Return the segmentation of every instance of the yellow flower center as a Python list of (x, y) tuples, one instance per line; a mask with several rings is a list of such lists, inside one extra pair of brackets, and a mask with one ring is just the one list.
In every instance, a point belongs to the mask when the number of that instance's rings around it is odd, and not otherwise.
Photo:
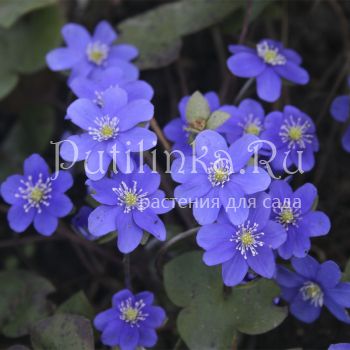
[(291, 140), (296, 141), (300, 140), (302, 136), (302, 132), (301, 128), (296, 126), (292, 126), (289, 130), (288, 135)]
[(319, 295), (321, 291), (320, 287), (316, 284), (313, 283), (313, 284), (308, 285), (306, 289), (306, 293), (309, 297), (313, 299)]
[(242, 235), (241, 236), (241, 241), (244, 246), (249, 246), (253, 244), (254, 243), (254, 239), (249, 231), (244, 231)]
[(285, 224), (289, 224), (289, 223), (293, 222), (294, 218), (293, 212), (288, 208), (289, 209), (284, 209), (280, 215), (281, 222)]
[(126, 321), (131, 322), (133, 322), (137, 320), (139, 311), (138, 309), (130, 307), (127, 307), (123, 312), (124, 316)]
[(109, 138), (113, 136), (114, 134), (114, 130), (111, 126), (107, 124), (108, 125), (104, 125), (101, 129), (101, 135), (106, 138)]
[(43, 197), (44, 194), (42, 190), (37, 187), (34, 187), (31, 192), (30, 195), (30, 199), (34, 202), (39, 203)]
[(136, 194), (131, 192), (127, 192), (125, 195), (124, 201), (127, 207), (128, 206), (135, 206), (137, 204), (137, 200), (138, 198)]
[(269, 49), (265, 51), (264, 55), (264, 59), (267, 63), (271, 63), (275, 62), (276, 59), (278, 54), (275, 50), (271, 50)]
[(226, 169), (218, 168), (220, 169), (215, 169), (214, 178), (216, 182), (220, 182), (227, 181), (228, 177), (228, 173)]
[(95, 50), (97, 51), (92, 51), (90, 54), (90, 60), (96, 63), (99, 63), (104, 57), (104, 53), (101, 52), (101, 51)]
[(260, 134), (261, 128), (254, 123), (250, 123), (246, 126), (245, 131), (245, 133), (254, 135), (258, 136)]

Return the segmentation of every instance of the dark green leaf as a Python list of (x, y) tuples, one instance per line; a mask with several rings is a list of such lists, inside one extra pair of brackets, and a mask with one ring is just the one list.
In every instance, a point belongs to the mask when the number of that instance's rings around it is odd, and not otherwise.
[(180, 335), (190, 349), (228, 349), (232, 347), (232, 343), (238, 331), (248, 334), (258, 334), (266, 332), (276, 327), (285, 319), (288, 311), (284, 308), (278, 307), (273, 304), (273, 299), (279, 294), (279, 290), (273, 281), (262, 279), (256, 282), (252, 282), (246, 285), (224, 290), (219, 267), (206, 267), (201, 260), (201, 254), (197, 252), (189, 252), (173, 260), (166, 265), (164, 271), (164, 281), (166, 290), (169, 297), (175, 304), (183, 308), (178, 317), (177, 324)]
[(93, 350), (94, 348), (94, 343), (93, 332), (90, 321), (82, 316), (63, 314), (57, 314), (53, 316), (37, 322), (31, 331), (31, 341), (34, 350)]
[(30, 326), (37, 321), (47, 316), (51, 308), (51, 304), (47, 301), (46, 296), (55, 290), (51, 283), (45, 279), (30, 272), (17, 270), (0, 272), (0, 327), (3, 334), (8, 337), (19, 337), (28, 334)]
[(181, 45), (181, 37), (201, 30), (217, 23), (230, 14), (241, 7), (244, 2), (243, 0), (230, 1), (224, 0), (184, 0), (176, 2), (165, 4), (137, 16), (125, 20), (117, 27), (121, 32), (121, 41), (133, 44), (138, 47), (140, 54), (137, 64), (142, 69), (156, 68), (167, 65), (174, 61), (178, 56)]
[(95, 313), (93, 308), (83, 291), (79, 291), (68, 299), (64, 303), (60, 305), (56, 311), (56, 313), (67, 313), (83, 316), (89, 319), (92, 319)]
[(13, 25), (19, 18), (25, 14), (43, 7), (47, 6), (56, 2), (56, 0), (0, 0), (0, 26), (7, 28)]

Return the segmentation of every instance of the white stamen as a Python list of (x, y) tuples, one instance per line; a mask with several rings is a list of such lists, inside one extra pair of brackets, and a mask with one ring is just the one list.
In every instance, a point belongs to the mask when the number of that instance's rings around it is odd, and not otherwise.
[(253, 134), (258, 136), (262, 130), (262, 124), (260, 119), (256, 117), (252, 114), (250, 114), (244, 118), (244, 122), (239, 122), (238, 125), (243, 129), (246, 134)]
[(105, 44), (98, 41), (96, 41), (92, 43), (87, 44), (86, 53), (89, 60), (90, 61), (97, 65), (101, 65), (105, 61), (108, 56), (109, 52), (109, 46)]
[(299, 227), (299, 222), (301, 218), (300, 208), (293, 208), (289, 206), (285, 205), (284, 205), (280, 207), (272, 207), (273, 211), (276, 215), (276, 222), (280, 223), (288, 232), (289, 227), (293, 226), (295, 227)]
[(210, 167), (207, 170), (208, 178), (213, 187), (215, 186), (219, 186), (223, 187), (226, 182), (230, 180), (230, 176), (233, 172), (230, 162), (228, 159), (221, 158), (213, 162), (212, 162)]
[(132, 209), (136, 209), (142, 212), (147, 208), (148, 202), (149, 201), (144, 198), (149, 194), (141, 189), (137, 189), (137, 182), (133, 180), (133, 187), (128, 187), (123, 180), (118, 188), (111, 188), (117, 194), (118, 198), (118, 206), (124, 206), (124, 213), (129, 213)]
[(120, 120), (116, 117), (114, 117), (110, 118), (107, 114), (106, 116), (95, 118), (94, 123), (98, 126), (94, 128), (92, 127), (88, 127), (88, 132), (92, 137), (93, 139), (98, 141), (99, 142), (106, 141), (104, 140), (114, 139), (118, 135), (119, 129), (118, 125)]
[(274, 66), (279, 65), (283, 65), (285, 64), (287, 60), (286, 59), (283, 55), (279, 53), (279, 49), (276, 47), (274, 47), (266, 41), (260, 42), (262, 43), (257, 44), (257, 52), (259, 57), (260, 57), (267, 63)]
[(131, 327), (140, 327), (139, 323), (140, 321), (144, 321), (148, 316), (148, 314), (143, 312), (142, 310), (146, 305), (142, 299), (139, 300), (133, 303), (131, 298), (129, 298), (124, 301), (122, 301), (119, 305), (120, 315), (120, 319), (130, 324)]
[(264, 246), (265, 242), (258, 240), (265, 234), (262, 232), (258, 232), (258, 227), (259, 225), (255, 222), (252, 226), (249, 220), (244, 224), (238, 225), (238, 230), (234, 233), (230, 239), (230, 241), (237, 243), (236, 249), (240, 251), (244, 258), (247, 259), (247, 252), (250, 252), (254, 256), (258, 255), (258, 252), (256, 248)]
[(304, 286), (300, 288), (300, 291), (302, 295), (302, 297), (304, 301), (308, 301), (315, 307), (322, 307), (323, 305), (324, 299), (324, 295), (319, 285), (313, 282), (309, 281), (304, 283)]
[(35, 184), (33, 183), (33, 179), (32, 175), (28, 176), (27, 181), (23, 180), (20, 181), (24, 186), (18, 188), (18, 193), (14, 194), (16, 198), (21, 198), (27, 201), (23, 206), (25, 212), (29, 212), (30, 208), (35, 208), (39, 214), (42, 212), (42, 205), (47, 207), (50, 205), (50, 201), (52, 189), (52, 184), (49, 176), (44, 182), (42, 173), (39, 173), (39, 178)]
[(279, 136), (281, 137), (282, 142), (287, 143), (288, 141), (288, 148), (294, 149), (298, 146), (303, 149), (306, 148), (306, 144), (312, 143), (314, 136), (306, 131), (311, 127), (311, 123), (307, 120), (303, 122), (300, 117), (296, 120), (291, 114), (288, 119), (287, 117), (281, 127), (279, 132)]

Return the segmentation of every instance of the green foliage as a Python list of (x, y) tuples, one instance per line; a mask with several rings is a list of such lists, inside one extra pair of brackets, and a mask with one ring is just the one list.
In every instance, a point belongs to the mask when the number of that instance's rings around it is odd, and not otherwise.
[[(6, 52), (6, 55), (2, 55), (0, 65), (0, 98), (5, 97), (15, 86), (18, 80), (18, 74), (25, 74), (32, 73), (37, 71), (45, 66), (45, 57), (48, 51), (57, 46), (61, 40), (60, 35), (60, 29), (63, 23), (63, 19), (58, 6), (50, 6), (29, 14), (18, 21), (15, 25), (8, 29), (0, 29), (0, 52)], [(21, 1), (22, 4), (26, 3)]]
[(216, 24), (229, 15), (243, 6), (244, 0), (226, 1), (228, 0), (183, 0), (162, 5), (145, 13), (125, 20), (117, 27), (121, 32), (121, 41), (136, 45), (140, 52), (140, 56), (137, 62), (138, 66), (142, 69), (158, 68), (169, 64), (174, 61), (178, 57), (181, 46), (181, 37), (193, 33)]
[(27, 1), (19, 0), (0, 0), (0, 27), (8, 28), (12, 26), (20, 17), (30, 12), (38, 9), (53, 4), (58, 0), (25, 0)]
[(92, 319), (95, 313), (93, 308), (83, 291), (79, 291), (68, 299), (64, 303), (60, 305), (56, 311), (56, 314), (66, 313), (78, 315), (83, 316), (89, 319)]
[(17, 270), (0, 272), (0, 328), (2, 333), (8, 337), (18, 337), (28, 334), (30, 326), (35, 322), (47, 316), (51, 308), (51, 304), (47, 301), (46, 296), (55, 290), (52, 284), (45, 279), (30, 272)]
[(42, 320), (34, 325), (31, 332), (31, 339), (33, 350), (79, 350), (94, 350), (94, 342), (93, 331), (89, 320), (81, 316), (66, 314), (57, 314), (53, 316)]
[[(0, 179), (4, 179), (8, 175), (20, 168), (23, 161), (26, 157), (32, 153), (37, 152), (39, 153), (45, 150), (52, 138), (55, 123), (54, 116), (54, 112), (51, 107), (44, 105), (31, 105), (33, 106), (28, 106), (21, 112), (17, 122), (7, 134), (1, 145), (2, 153), (0, 156), (0, 160), (3, 165), (0, 170)], [(10, 154), (11, 158), (7, 159)]]
[(273, 299), (279, 294), (279, 290), (273, 281), (264, 279), (234, 288), (225, 289), (222, 282), (220, 268), (205, 266), (201, 260), (201, 252), (189, 252), (169, 262), (164, 268), (164, 281), (167, 294), (173, 303), (182, 308), (177, 319), (177, 327), (182, 338), (191, 350), (212, 349), (218, 350), (231, 348), (238, 331), (248, 334), (258, 334), (266, 332), (277, 327), (287, 316), (287, 309), (273, 305)]

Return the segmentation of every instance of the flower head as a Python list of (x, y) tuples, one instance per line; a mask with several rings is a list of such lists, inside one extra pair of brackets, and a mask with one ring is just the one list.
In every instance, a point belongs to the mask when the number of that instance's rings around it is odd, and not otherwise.
[(131, 101), (140, 99), (151, 100), (153, 96), (153, 90), (151, 86), (144, 81), (138, 80), (133, 80), (131, 81), (126, 77), (121, 69), (116, 67), (111, 67), (102, 71), (90, 78), (80, 76), (76, 78), (69, 84), (71, 89), (78, 98), (84, 98), (89, 99), (99, 106), (103, 107), (103, 95), (108, 90), (115, 87), (119, 87), (126, 91), (128, 95), (128, 101)]
[(314, 123), (310, 117), (298, 109), (292, 106), (286, 106), (283, 112), (273, 111), (265, 117), (264, 130), (261, 135), (261, 139), (269, 141), (276, 147), (277, 153), (271, 164), (275, 170), (283, 170), (286, 165), (288, 169), (293, 165), (296, 166), (301, 165), (303, 171), (310, 171), (313, 167), (315, 162), (314, 153), (318, 151), (319, 146)]
[[(342, 96), (337, 96), (333, 101), (331, 105), (330, 111), (333, 118), (338, 121), (343, 123), (347, 121), (349, 119), (350, 115), (350, 96), (348, 95), (340, 95)], [(346, 129), (344, 134), (342, 138), (342, 144), (344, 149), (348, 152), (350, 152), (350, 128), (349, 125)], [(349, 86), (350, 84), (350, 79), (349, 81)]]
[(319, 317), (322, 307), (325, 306), (337, 319), (350, 324), (350, 317), (346, 308), (350, 308), (350, 283), (341, 282), (341, 272), (337, 264), (330, 260), (320, 264), (315, 259), (310, 256), (302, 258), (294, 258), (291, 260), (295, 273), (279, 265), (277, 269), (276, 280), (281, 288), (282, 298), (286, 300), (290, 305), (290, 311), (295, 317), (304, 322), (309, 323), (313, 322)]
[(136, 80), (139, 74), (138, 70), (134, 65), (129, 62), (137, 56), (138, 51), (134, 46), (126, 44), (116, 45), (112, 44), (117, 38), (117, 34), (107, 21), (101, 21), (96, 27), (92, 36), (83, 26), (77, 24), (71, 23), (65, 25), (62, 29), (62, 35), (67, 45), (66, 47), (57, 48), (48, 53), (46, 58), (49, 68), (54, 71), (71, 70), (70, 82), (77, 77), (91, 77), (99, 73), (109, 67), (117, 67), (122, 70), (124, 77), (129, 80)]
[(125, 173), (132, 171), (135, 165), (133, 160), (130, 155), (131, 152), (139, 152), (150, 149), (156, 145), (156, 138), (155, 134), (146, 128), (138, 126), (139, 123), (146, 122), (152, 118), (154, 109), (152, 104), (148, 100), (142, 99), (137, 99), (129, 101), (127, 92), (119, 87), (115, 87), (107, 90), (103, 95), (102, 101), (103, 105), (99, 107), (90, 100), (84, 98), (74, 101), (69, 107), (67, 111), (67, 115), (69, 119), (83, 130), (82, 134), (69, 137), (63, 144), (61, 148), (61, 157), (68, 161), (77, 161), (86, 160), (85, 168), (87, 176), (91, 179), (98, 180), (105, 176), (111, 163), (121, 171)]
[(310, 238), (326, 235), (330, 229), (330, 221), (326, 214), (320, 211), (314, 211), (313, 206), (317, 196), (317, 189), (312, 184), (308, 183), (302, 186), (294, 192), (286, 181), (280, 180), (272, 182), (269, 192), (274, 202), (271, 217), (274, 221), (282, 225), (288, 237), (285, 243), (278, 250), (280, 256), (285, 259), (289, 259), (293, 256), (298, 257), (305, 257), (311, 246)]
[(194, 143), (194, 155), (174, 160), (171, 170), (173, 179), (181, 184), (175, 188), (175, 197), (184, 204), (192, 204), (194, 216), (200, 225), (214, 223), (222, 206), (233, 224), (241, 224), (248, 218), (248, 206), (246, 202), (247, 196), (267, 189), (271, 180), (268, 174), (261, 168), (247, 165), (254, 152), (251, 145), (259, 139), (253, 135), (246, 135), (236, 141), (229, 148), (223, 137), (215, 131), (205, 130), (198, 135)]
[(84, 237), (89, 240), (94, 240), (97, 239), (93, 235), (92, 236), (88, 230), (88, 218), (91, 213), (94, 209), (88, 206), (82, 206), (79, 210), (77, 214), (72, 218), (71, 223), (74, 229), (80, 234)]
[[(199, 116), (194, 120), (188, 121), (188, 105), (190, 100), (194, 95), (190, 96), (186, 96), (182, 98), (178, 105), (178, 109), (180, 114), (180, 117), (174, 119), (167, 124), (164, 128), (164, 133), (167, 138), (174, 143), (172, 149), (180, 151), (185, 155), (191, 155), (191, 144), (196, 136), (203, 130), (207, 129), (207, 124), (210, 114), (216, 111), (220, 111), (231, 114), (232, 110), (226, 106), (220, 107), (220, 103), (218, 95), (214, 92), (209, 92), (201, 96), (206, 100), (202, 101), (207, 104), (207, 114)], [(178, 156), (178, 154), (174, 152), (174, 156)]]
[(275, 271), (275, 259), (273, 250), (279, 247), (286, 239), (286, 234), (281, 225), (270, 220), (269, 219), (271, 209), (264, 205), (264, 202), (269, 196), (263, 193), (256, 196), (257, 206), (250, 210), (249, 215), (245, 222), (239, 225), (232, 225), (225, 215), (219, 214), (218, 223), (203, 226), (199, 231), (197, 237), (197, 243), (206, 251), (203, 256), (204, 263), (210, 266), (213, 265), (222, 264), (222, 275), (224, 283), (228, 286), (233, 286), (242, 282), (248, 271), (249, 267), (259, 275), (271, 279)]
[(104, 345), (114, 347), (118, 346), (122, 350), (134, 350), (139, 347), (153, 347), (157, 341), (157, 336), (155, 330), (163, 324), (166, 318), (164, 310), (160, 307), (152, 305), (154, 298), (153, 294), (145, 291), (134, 295), (128, 290), (124, 289), (115, 294), (112, 299), (112, 307), (109, 309), (98, 314), (94, 320), (94, 324), (97, 329), (102, 332), (101, 340)]
[(160, 178), (159, 174), (151, 172), (151, 169), (145, 165), (143, 170), (136, 168), (132, 174), (113, 174), (112, 178), (107, 178), (97, 181), (88, 181), (91, 191), (92, 197), (101, 204), (90, 215), (88, 221), (89, 232), (94, 236), (99, 237), (105, 235), (113, 231), (118, 231), (118, 247), (121, 252), (128, 253), (134, 250), (140, 243), (142, 239), (144, 231), (152, 235), (160, 240), (165, 240), (166, 236), (165, 226), (158, 216), (171, 210), (173, 206), (173, 202), (165, 199), (164, 192), (159, 190)]
[(227, 106), (223, 107), (223, 111), (230, 111), (231, 118), (228, 119), (217, 131), (223, 134), (226, 138), (229, 144), (233, 143), (235, 141), (241, 137), (246, 134), (250, 134), (259, 137), (264, 129), (264, 125), (265, 113), (263, 108), (260, 103), (252, 99), (245, 99), (240, 103), (238, 107), (231, 106)]
[(257, 82), (257, 92), (259, 97), (264, 100), (269, 102), (273, 102), (280, 98), (282, 82), (282, 78), (295, 83), (305, 85), (309, 80), (309, 75), (304, 69), (300, 67), (301, 59), (299, 55), (293, 50), (284, 48), (282, 43), (268, 39), (262, 39), (256, 46), (256, 48), (250, 48), (246, 46), (238, 45), (230, 45), (229, 50), (234, 55), (230, 57), (227, 62), (228, 67), (233, 74), (239, 77), (248, 78), (256, 78)]
[(41, 234), (47, 236), (53, 234), (57, 227), (58, 223), (58, 218), (68, 215), (73, 206), (70, 200), (64, 193), (72, 186), (73, 182), (71, 175), (67, 172), (61, 171), (51, 176), (47, 165), (43, 159), (37, 154), (33, 154), (24, 161), (24, 175), (13, 175), (7, 178), (5, 182), (1, 185), (1, 194), (4, 199), (11, 207), (8, 212), (8, 219), (10, 227), (16, 232), (22, 232), (26, 230), (33, 221), (35, 229)]

